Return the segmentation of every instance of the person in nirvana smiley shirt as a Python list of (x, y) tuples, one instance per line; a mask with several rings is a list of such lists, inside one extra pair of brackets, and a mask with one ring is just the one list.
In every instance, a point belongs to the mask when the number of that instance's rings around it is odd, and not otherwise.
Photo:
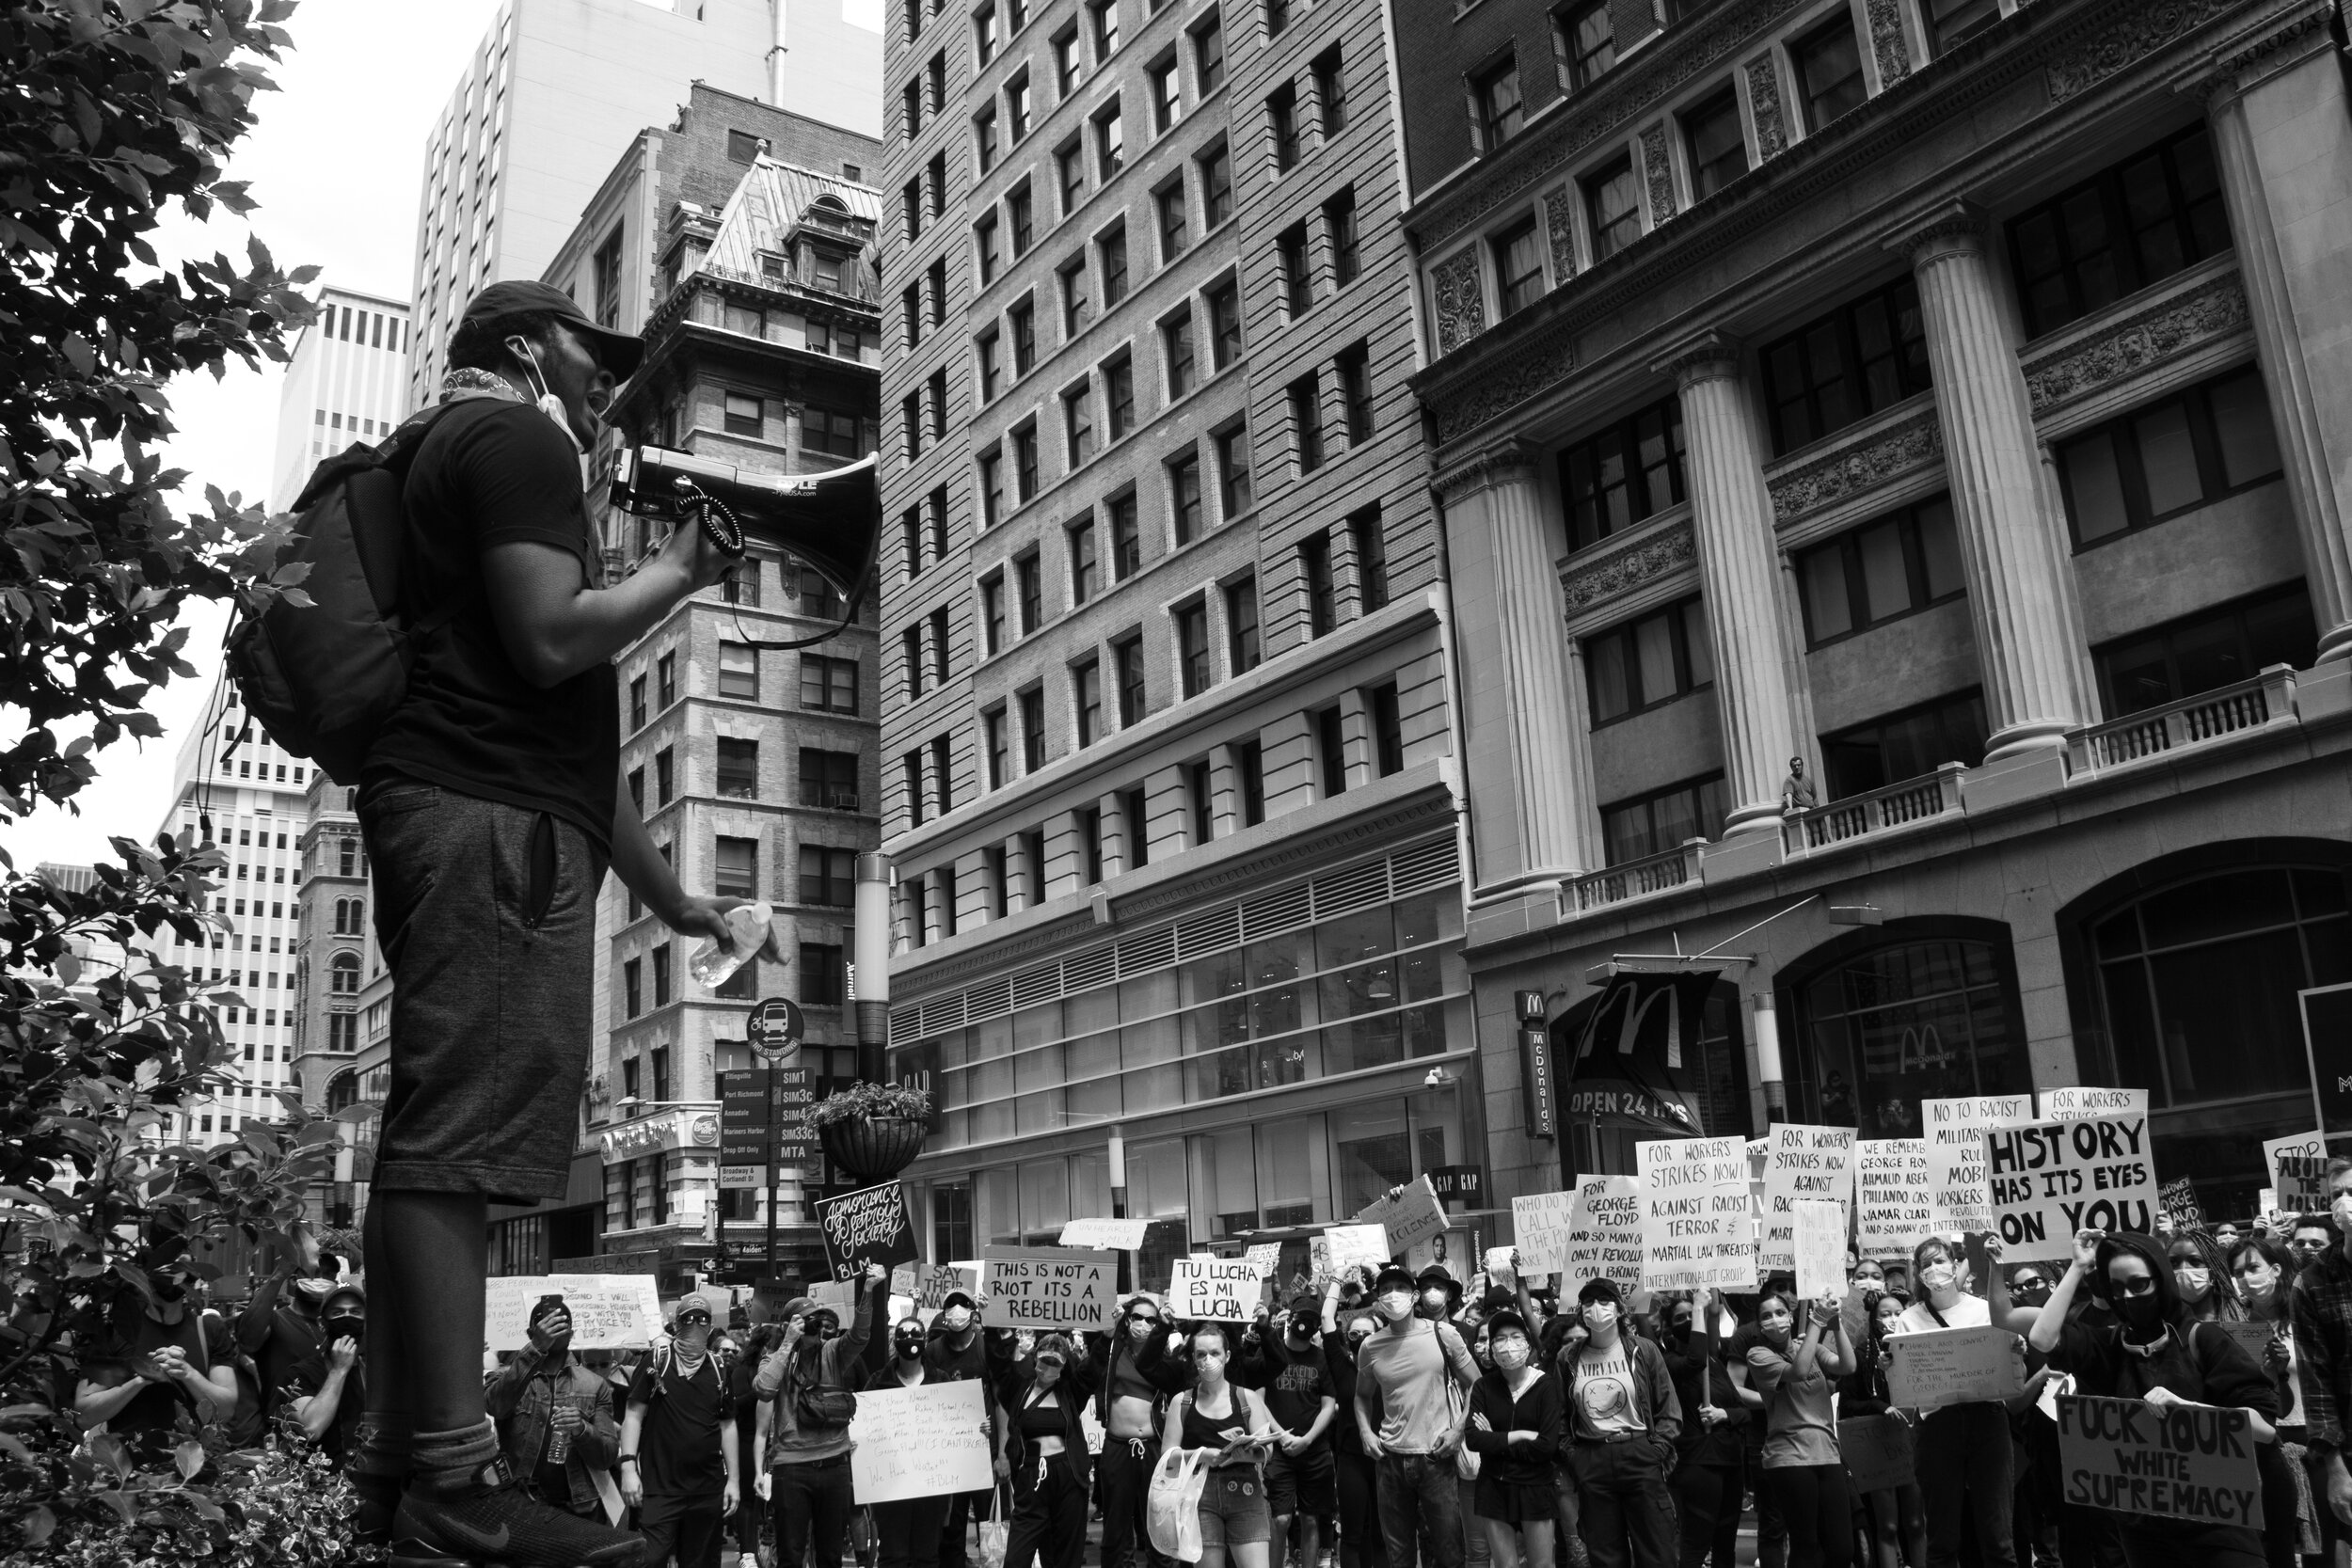
[(1581, 1532), (1597, 1568), (1669, 1568), (1677, 1556), (1677, 1528), (1668, 1481), (1675, 1463), (1681, 1411), (1665, 1358), (1656, 1344), (1631, 1331), (1623, 1322), (1623, 1296), (1613, 1280), (1599, 1278), (1587, 1281), (1579, 1293), (1582, 1330), (1560, 1350), (1557, 1370), (1569, 1394), (1570, 1441), (1568, 1464), (1581, 1497)]

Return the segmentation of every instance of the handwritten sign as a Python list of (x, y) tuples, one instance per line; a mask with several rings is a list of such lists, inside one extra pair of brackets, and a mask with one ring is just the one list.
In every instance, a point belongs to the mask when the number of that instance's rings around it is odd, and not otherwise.
[(902, 1183), (895, 1180), (832, 1198), (818, 1200), (814, 1205), (829, 1270), (835, 1279), (851, 1279), (870, 1264), (893, 1265), (920, 1259)]
[(1246, 1248), (1245, 1259), (1258, 1271), (1261, 1281), (1271, 1279), (1279, 1270), (1281, 1249), (1281, 1243), (1253, 1243)]
[(2074, 1233), (2085, 1227), (2113, 1232), (2151, 1233), (2159, 1197), (2144, 1117), (2037, 1123), (1982, 1132), (1988, 1186), (2007, 1262), (2063, 1260), (2072, 1258)]
[(1856, 1133), (1853, 1128), (1775, 1123), (1771, 1129), (1762, 1183), (1762, 1227), (1756, 1262), (1761, 1273), (1796, 1268), (1793, 1204), (1811, 1198), (1836, 1203), (1842, 1212), (1852, 1196), (1851, 1163)]
[(1249, 1321), (1260, 1294), (1261, 1281), (1255, 1267), (1248, 1260), (1196, 1256), (1172, 1259), (1168, 1316), (1178, 1320)]
[(2187, 1229), (2202, 1228), (2203, 1219), (2192, 1180), (2186, 1178), (2180, 1178), (2164, 1183), (2160, 1189), (2159, 1199), (2164, 1214), (2177, 1227)]
[(951, 1264), (918, 1265), (919, 1275), (914, 1298), (917, 1309), (937, 1310), (948, 1294), (961, 1292), (970, 1296), (977, 1303), (981, 1301), (978, 1271)]
[(1730, 1137), (1644, 1141), (1636, 1145), (1642, 1196), (1643, 1286), (1652, 1290), (1723, 1288), (1744, 1289), (1756, 1277), (1745, 1139)]
[(1149, 1223), (1148, 1219), (1089, 1218), (1069, 1220), (1059, 1234), (1058, 1244), (1067, 1247), (1136, 1251), (1143, 1246)]
[(850, 1433), (851, 1478), (855, 1503), (865, 1505), (986, 1489), (993, 1483), (990, 1440), (979, 1381), (957, 1381), (859, 1393)]
[(1109, 1251), (986, 1246), (982, 1250), (991, 1290), (989, 1321), (993, 1326), (1041, 1329), (1107, 1330), (1115, 1314), (1117, 1254)]
[(1521, 1266), (1533, 1273), (1562, 1272), (1566, 1266), (1570, 1230), (1579, 1194), (1569, 1191), (1515, 1196), (1512, 1200), (1513, 1225)]
[(2058, 1443), (2063, 1477), (2061, 1496), (2068, 1502), (2151, 1519), (2170, 1518), (2262, 1529), (2265, 1523), (2254, 1447), (2246, 1411), (2181, 1402), (2158, 1408), (2138, 1401), (2069, 1395), (2058, 1401)]
[(1929, 1150), (1931, 1228), (1940, 1234), (1986, 1231), (1994, 1227), (1981, 1132), (1988, 1129), (2018, 1126), (2032, 1121), (2032, 1095), (2022, 1095), (1925, 1100), (1921, 1103), (1925, 1139)]
[(1794, 1203), (1792, 1216), (1792, 1263), (1799, 1295), (1814, 1300), (1826, 1293), (1843, 1293), (1847, 1280), (1845, 1265), (1846, 1226), (1844, 1208), (1834, 1201), (1802, 1197)]
[(1580, 1177), (1563, 1282), (1565, 1295), (1589, 1278), (1609, 1277), (1629, 1292), (1641, 1286), (1644, 1262), (1644, 1210), (1639, 1178), (1616, 1175)]
[(1352, 1216), (1352, 1224), (1379, 1224), (1385, 1230), (1389, 1257), (1402, 1255), (1416, 1244), (1448, 1229), (1446, 1216), (1428, 1177), (1424, 1175), (1393, 1196), (1384, 1196)]
[(661, 1334), (663, 1321), (653, 1275), (567, 1275), (495, 1276), (485, 1281), (485, 1346), (490, 1351), (520, 1349), (527, 1342), (529, 1316), (542, 1295), (561, 1295), (573, 1323), (572, 1347), (580, 1350), (644, 1348)]
[(2065, 1086), (2040, 1091), (2040, 1120), (2069, 1120), (2106, 1117), (2125, 1117), (2144, 1115), (2150, 1110), (2150, 1097), (2148, 1089), (2095, 1086)]
[(1911, 1425), (1899, 1417), (1883, 1414), (1843, 1419), (1837, 1423), (1841, 1456), (1856, 1494), (1865, 1495), (1916, 1483), (1915, 1442)]
[(1385, 1228), (1377, 1225), (1335, 1225), (1310, 1240), (1310, 1266), (1314, 1283), (1327, 1283), (1349, 1268), (1362, 1266), (1376, 1271), (1391, 1259)]
[(2265, 1168), (2273, 1175), (2276, 1195), (2268, 1206), (2291, 1214), (2326, 1211), (2328, 1205), (2325, 1191), (2325, 1170), (2328, 1157), (2324, 1133), (2314, 1132), (2265, 1141), (2263, 1146)]
[(1931, 1175), (1927, 1142), (1915, 1139), (1859, 1140), (1855, 1147), (1856, 1206), (1855, 1211), (1856, 1246), (1861, 1257), (1879, 1259), (1907, 1257), (1931, 1227)]
[(1903, 1333), (1891, 1336), (1886, 1341), (1894, 1356), (1889, 1377), (1893, 1404), (1927, 1411), (1951, 1404), (2010, 1399), (2022, 1392), (2017, 1336), (1990, 1326)]

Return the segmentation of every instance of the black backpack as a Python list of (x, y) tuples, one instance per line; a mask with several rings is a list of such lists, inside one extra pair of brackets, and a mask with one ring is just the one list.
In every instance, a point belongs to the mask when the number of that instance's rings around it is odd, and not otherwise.
[(377, 446), (355, 444), (320, 464), (293, 505), (297, 521), (275, 562), (277, 569), (306, 562), (311, 569), (298, 586), (308, 605), (280, 596), (259, 615), (242, 614), (230, 632), (225, 661), (246, 709), (280, 749), (314, 763), (338, 784), (354, 785), (376, 736), (405, 699), (417, 648), (466, 607), (462, 599), (408, 624), (399, 609), (402, 579), (412, 543), (403, 491), (415, 455), (438, 418), (461, 402), (498, 393), (465, 392), (408, 418)]

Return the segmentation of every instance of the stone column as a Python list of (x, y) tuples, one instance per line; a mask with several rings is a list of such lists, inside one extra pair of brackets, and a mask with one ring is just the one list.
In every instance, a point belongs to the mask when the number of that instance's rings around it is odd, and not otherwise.
[(1261, 732), (1266, 815), (1269, 818), (1313, 804), (1317, 797), (1312, 726), (1308, 714), (1300, 710), (1269, 721)]
[(2044, 504), (2030, 404), (2006, 310), (1987, 258), (1987, 226), (1977, 210), (1953, 201), (1885, 243), (1911, 258), (1918, 287), (1947, 472), (1993, 733), (1988, 739), (1987, 761), (2063, 745), (2066, 731), (2088, 721), (2095, 710), (2080, 682), (2068, 602), (2074, 592), (2073, 565), (2058, 525)]
[(1006, 874), (1010, 884), (1007, 891), (1007, 906), (1010, 914), (1018, 914), (1033, 906), (1029, 892), (1038, 884), (1036, 880), (1041, 868), (1030, 864), (1029, 841), (1025, 834), (1014, 833), (1006, 842)]
[(2352, 658), (2352, 435), (2341, 417), (2352, 402), (2352, 327), (2344, 305), (2352, 296), (2352, 238), (2342, 196), (2352, 179), (2352, 130), (2345, 85), (2324, 24), (2217, 79), (2207, 110), (2291, 503), (2298, 525), (2322, 661)]
[(1127, 849), (1129, 830), (1121, 798), (1115, 792), (1102, 797), (1095, 802), (1100, 823), (1104, 880), (1107, 881), (1122, 874), (1131, 867)]
[(1210, 756), (1211, 803), (1210, 816), (1213, 837), (1221, 839), (1242, 830), (1240, 774), (1233, 745), (1224, 744), (1214, 748)]
[(1189, 842), (1190, 818), (1184, 770), (1176, 766), (1154, 770), (1145, 781), (1147, 823), (1132, 830), (1142, 833), (1151, 860), (1165, 860), (1194, 847)]
[(1347, 789), (1361, 788), (1375, 778), (1375, 742), (1371, 731), (1371, 710), (1361, 689), (1351, 687), (1341, 694), (1343, 778)]
[(1576, 818), (1591, 786), (1588, 773), (1573, 768), (1565, 652), (1555, 563), (1564, 543), (1541, 501), (1534, 451), (1515, 442), (1484, 451), (1438, 481), (1453, 592), (1468, 757), (1464, 760), (1479, 883), (1474, 896), (1546, 893), (1578, 870)]
[(1793, 713), (1781, 656), (1772, 512), (1761, 471), (1764, 458), (1735, 339), (1710, 330), (1675, 348), (1653, 366), (1677, 379), (1686, 437), (1688, 487), (1692, 501), (1694, 538), (1710, 635), (1727, 785), (1726, 833), (1778, 829), (1781, 819), (1779, 786), (1795, 746)]

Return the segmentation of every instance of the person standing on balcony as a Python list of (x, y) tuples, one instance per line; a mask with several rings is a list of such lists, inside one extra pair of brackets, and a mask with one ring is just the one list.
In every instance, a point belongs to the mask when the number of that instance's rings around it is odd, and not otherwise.
[(1789, 772), (1781, 784), (1781, 801), (1784, 814), (1792, 815), (1817, 810), (1820, 805), (1819, 790), (1814, 780), (1806, 774), (1803, 756), (1792, 756), (1789, 760)]

